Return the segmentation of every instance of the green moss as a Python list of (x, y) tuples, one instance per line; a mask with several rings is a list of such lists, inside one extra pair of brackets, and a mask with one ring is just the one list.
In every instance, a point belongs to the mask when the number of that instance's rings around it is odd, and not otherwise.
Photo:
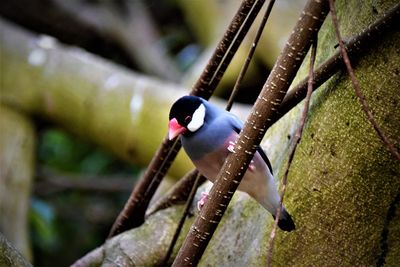
[[(381, 253), (381, 238), (384, 227), (388, 209), (400, 190), (400, 166), (383, 145), (363, 112), (352, 87), (347, 78), (346, 73), (341, 73), (321, 88), (315, 97), (306, 128), (289, 173), (289, 184), (285, 203), (293, 213), (297, 227), (296, 232), (287, 236), (279, 234), (274, 253), (274, 260), (292, 266), (373, 266)], [(392, 32), (385, 37), (361, 59), (353, 64), (356, 69), (356, 76), (378, 123), (399, 148), (400, 142), (400, 110), (397, 106), (400, 101), (398, 71), (400, 34)], [(339, 13), (343, 36), (356, 33), (377, 17), (372, 6), (366, 3), (353, 9), (351, 5), (356, 5), (356, 1), (336, 1), (338, 11), (345, 10), (346, 13)], [(320, 49), (331, 46), (335, 43), (329, 23), (325, 23)], [(389, 249), (391, 259), (400, 257), (399, 243), (391, 241)], [(399, 231), (394, 230), (399, 225), (393, 222), (389, 226), (389, 240), (399, 240)], [(386, 1), (385, 7), (391, 6)]]
[[(163, 210), (149, 217), (142, 226), (123, 233), (109, 240), (105, 245), (105, 253), (102, 267), (112, 262), (113, 264), (118, 263), (124, 266), (160, 266), (161, 262), (166, 254), (167, 250), (183, 211), (183, 207), (179, 206)], [(194, 217), (187, 219), (176, 244), (175, 248), (175, 252), (170, 259), (174, 259), (178, 249), (181, 245), (193, 221)]]

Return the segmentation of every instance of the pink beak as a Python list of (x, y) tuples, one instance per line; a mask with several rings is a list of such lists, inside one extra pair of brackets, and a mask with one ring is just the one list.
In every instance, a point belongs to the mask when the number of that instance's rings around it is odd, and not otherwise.
[(178, 136), (186, 131), (186, 128), (180, 125), (176, 119), (174, 118), (169, 121), (168, 129), (169, 131), (169, 140), (173, 140), (174, 139)]

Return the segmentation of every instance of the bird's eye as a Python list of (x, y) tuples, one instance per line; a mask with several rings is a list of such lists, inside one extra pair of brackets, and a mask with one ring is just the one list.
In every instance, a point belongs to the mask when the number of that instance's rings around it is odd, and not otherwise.
[(186, 116), (185, 120), (184, 121), (187, 125), (191, 120), (192, 119), (191, 116)]

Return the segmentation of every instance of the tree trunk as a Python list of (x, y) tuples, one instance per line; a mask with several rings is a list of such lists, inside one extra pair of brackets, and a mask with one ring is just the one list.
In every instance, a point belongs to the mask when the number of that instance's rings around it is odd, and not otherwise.
[[(297, 229), (293, 234), (279, 233), (273, 259), (276, 266), (381, 266), (385, 261), (389, 267), (400, 263), (400, 213), (395, 210), (399, 207), (400, 197), (400, 163), (394, 159), (380, 140), (372, 126), (367, 120), (345, 70), (330, 80), (314, 97), (310, 117), (290, 170), (285, 204), (294, 215)], [(400, 144), (400, 96), (399, 91), (400, 33), (394, 30), (386, 35), (358, 61), (352, 62), (358, 80), (373, 113), (379, 125), (399, 150)], [(395, 5), (398, 1), (383, 1), (379, 4), (375, 1), (336, 1), (341, 33), (345, 37), (354, 35), (381, 16), (384, 11)], [(331, 20), (327, 19), (324, 30), (320, 33), (319, 62), (331, 54), (337, 41), (334, 37)]]

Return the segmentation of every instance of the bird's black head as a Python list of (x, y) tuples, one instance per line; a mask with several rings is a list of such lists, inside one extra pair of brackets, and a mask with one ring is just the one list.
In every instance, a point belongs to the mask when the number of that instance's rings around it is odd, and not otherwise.
[(201, 99), (199, 97), (193, 96), (184, 96), (177, 100), (172, 106), (170, 110), (169, 116), (169, 120), (173, 119), (174, 117), (178, 122), (179, 124), (186, 127), (191, 121), (194, 113), (199, 107), (202, 103)]
[(184, 96), (179, 99), (172, 105), (169, 116), (169, 123), (170, 139), (175, 137), (180, 134), (188, 134), (192, 133), (196, 131), (203, 125), (205, 116), (205, 107), (201, 98), (194, 96)]

